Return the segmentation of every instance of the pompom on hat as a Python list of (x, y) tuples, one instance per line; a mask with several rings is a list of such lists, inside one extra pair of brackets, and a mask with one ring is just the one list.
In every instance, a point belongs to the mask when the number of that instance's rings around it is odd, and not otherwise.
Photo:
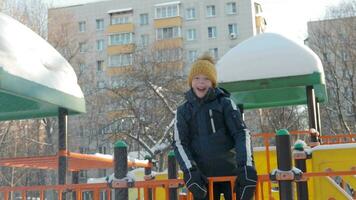
[(217, 85), (217, 73), (216, 71), (214, 59), (207, 53), (206, 53), (201, 56), (192, 64), (188, 77), (188, 83), (191, 88), (192, 86), (192, 81), (194, 77), (200, 74), (207, 76), (210, 81), (212, 82), (212, 86), (215, 88)]

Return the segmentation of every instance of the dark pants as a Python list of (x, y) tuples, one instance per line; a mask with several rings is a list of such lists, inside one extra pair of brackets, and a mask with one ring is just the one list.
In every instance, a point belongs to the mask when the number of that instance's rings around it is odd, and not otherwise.
[[(220, 194), (223, 193), (224, 195), (225, 200), (232, 200), (232, 194), (231, 189), (230, 182), (215, 182), (214, 185), (214, 200), (220, 200)], [(206, 195), (208, 196), (204, 199), (201, 200), (209, 200), (209, 195)]]

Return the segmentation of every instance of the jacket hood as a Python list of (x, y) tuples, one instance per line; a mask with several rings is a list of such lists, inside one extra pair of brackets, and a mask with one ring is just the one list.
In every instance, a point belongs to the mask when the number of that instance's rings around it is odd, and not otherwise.
[(222, 88), (216, 87), (218, 88), (210, 88), (207, 93), (203, 98), (198, 98), (193, 91), (192, 87), (189, 91), (188, 90), (185, 94), (185, 97), (187, 101), (192, 103), (195, 102), (200, 103), (207, 102), (217, 99), (215, 98), (224, 97), (230, 97), (230, 93), (224, 89)]

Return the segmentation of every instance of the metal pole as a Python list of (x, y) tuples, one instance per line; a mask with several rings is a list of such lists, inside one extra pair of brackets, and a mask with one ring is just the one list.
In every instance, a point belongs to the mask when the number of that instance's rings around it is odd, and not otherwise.
[[(175, 156), (174, 151), (170, 151), (168, 155), (168, 179), (177, 179), (177, 172), (178, 174), (177, 164)], [(177, 188), (170, 188), (169, 191), (169, 200), (178, 200), (178, 195)]]
[[(66, 183), (67, 169), (68, 163), (68, 159), (66, 154), (67, 150), (67, 120), (68, 110), (64, 108), (59, 108), (58, 111), (58, 129), (59, 127), (58, 136), (58, 150), (59, 154), (58, 159), (58, 184), (61, 185), (65, 185)], [(65, 200), (67, 195), (63, 195), (63, 199)]]
[[(152, 188), (147, 188), (149, 189), (145, 190), (145, 194), (146, 192), (148, 193), (144, 195), (146, 196), (144, 197), (147, 197), (147, 200), (152, 200)], [(144, 174), (147, 176), (152, 176), (152, 167), (145, 167), (144, 170)], [(151, 162), (152, 164), (152, 158), (149, 156), (145, 156), (145, 160), (148, 160), (150, 164)], [(151, 177), (148, 179), (146, 180), (150, 180), (153, 178)]]
[[(300, 169), (303, 173), (307, 171), (306, 164), (307, 155), (305, 151), (304, 152), (305, 143), (303, 142), (299, 142), (297, 141), (294, 146), (294, 160), (296, 168)], [(304, 181), (300, 181), (296, 182), (297, 192), (297, 199), (300, 200), (308, 200), (308, 184), (306, 180)]]
[[(316, 130), (320, 133), (318, 134), (321, 135), (321, 125), (320, 110), (320, 104), (316, 98), (316, 111), (317, 125), (318, 129)], [(319, 139), (320, 141), (320, 138)]]
[[(276, 136), (276, 144), (277, 160), (278, 170), (285, 171), (290, 171), (292, 168), (292, 157), (291, 153), (290, 136), (288, 131), (284, 129), (282, 129), (277, 131)], [(293, 195), (292, 180), (279, 180), (279, 193), (280, 199), (287, 200), (291, 200), (293, 199)]]
[[(313, 129), (318, 130), (317, 121), (316, 106), (314, 88), (313, 90), (313, 86), (308, 86), (306, 87), (307, 101), (308, 110), (309, 122), (309, 126), (310, 130), (312, 127)], [(311, 143), (317, 144), (315, 143), (319, 142), (318, 137), (318, 136), (313, 134), (312, 136), (311, 134)], [(316, 145), (311, 145), (314, 146)]]
[[(117, 179), (123, 179), (127, 174), (128, 170), (127, 151), (127, 146), (125, 142), (120, 140), (115, 143), (114, 148), (114, 177)], [(118, 200), (128, 200), (128, 188), (117, 188), (119, 189), (115, 189), (115, 199)]]
[[(79, 171), (72, 171), (72, 184), (79, 184)], [(76, 191), (73, 191), (72, 195), (72, 199), (74, 200), (78, 199), (75, 197), (77, 197), (76, 195)]]

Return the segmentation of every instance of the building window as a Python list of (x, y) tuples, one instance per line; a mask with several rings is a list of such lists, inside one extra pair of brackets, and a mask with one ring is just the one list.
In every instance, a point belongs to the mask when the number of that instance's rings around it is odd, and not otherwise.
[(213, 27), (208, 27), (208, 38), (216, 38), (217, 34), (217, 30), (215, 26)]
[(212, 17), (216, 16), (215, 6), (213, 5), (209, 5), (205, 8), (207, 8), (207, 17)]
[(256, 15), (262, 13), (262, 9), (261, 5), (255, 2), (254, 4), (255, 6), (255, 13)]
[(236, 14), (237, 12), (236, 6), (236, 2), (228, 2), (226, 5), (226, 13), (229, 14)]
[(132, 65), (132, 54), (119, 54), (117, 55), (113, 55), (109, 56), (109, 66), (112, 67), (118, 67)]
[(129, 44), (133, 42), (133, 33), (120, 33), (116, 34), (110, 35), (109, 40), (109, 45), (118, 45)]
[(79, 32), (85, 32), (86, 30), (86, 22), (84, 21), (80, 21), (79, 24)]
[(210, 47), (209, 52), (213, 57), (215, 60), (215, 61), (218, 60), (218, 48), (211, 48)]
[(160, 50), (155, 52), (155, 61), (162, 62), (168, 62), (177, 61), (182, 59), (182, 50), (178, 48), (171, 48), (173, 49), (168, 49)]
[(149, 21), (148, 14), (146, 13), (144, 14), (140, 14), (140, 25), (145, 25), (149, 24), (148, 19)]
[(80, 72), (83, 72), (85, 70), (86, 66), (86, 64), (82, 63), (81, 64), (80, 62), (79, 67)]
[(128, 16), (125, 16), (121, 17), (115, 17), (111, 18), (111, 23), (112, 25), (119, 24), (124, 24), (129, 23), (129, 18)]
[(106, 148), (106, 146), (99, 146), (98, 149), (99, 153), (104, 154), (106, 154), (107, 153)]
[(348, 61), (350, 58), (349, 53), (347, 51), (343, 51), (343, 50), (340, 52), (341, 56), (341, 60), (344, 61)]
[(79, 175), (80, 178), (87, 178), (87, 170), (80, 170)]
[(103, 81), (98, 81), (97, 83), (97, 87), (98, 89), (102, 89), (105, 88), (105, 82)]
[(232, 39), (233, 39), (237, 38), (238, 34), (238, 31), (237, 24), (233, 23), (235, 24), (228, 24), (229, 37)]
[(189, 50), (188, 53), (188, 60), (190, 63), (194, 62), (197, 58), (198, 54), (197, 50)]
[(104, 60), (98, 60), (96, 63), (97, 67), (97, 71), (103, 71), (104, 64)]
[(100, 39), (96, 41), (96, 50), (99, 51), (103, 51), (104, 47), (104, 39)]
[(89, 153), (89, 147), (84, 146), (80, 146), (79, 148), (79, 152), (83, 154), (88, 153)]
[(179, 4), (176, 4), (172, 5), (162, 6), (156, 7), (155, 12), (155, 17), (156, 19), (165, 18), (174, 17), (179, 16)]
[(86, 52), (87, 48), (86, 50), (86, 43), (84, 42), (80, 42), (79, 45), (79, 52), (82, 53)]
[(196, 29), (188, 29), (187, 32), (187, 40), (190, 41), (196, 40), (197, 35), (196, 34)]
[(141, 35), (141, 42), (142, 46), (148, 46), (149, 42), (149, 35), (148, 34), (145, 34)]
[(189, 20), (196, 19), (196, 13), (195, 8), (188, 8), (186, 11), (186, 19)]
[(180, 27), (169, 27), (165, 28), (160, 28), (156, 30), (156, 39), (158, 40), (169, 39), (176, 38), (181, 36), (181, 31)]
[(104, 20), (102, 19), (96, 19), (96, 29), (97, 31), (101, 31), (104, 30)]

